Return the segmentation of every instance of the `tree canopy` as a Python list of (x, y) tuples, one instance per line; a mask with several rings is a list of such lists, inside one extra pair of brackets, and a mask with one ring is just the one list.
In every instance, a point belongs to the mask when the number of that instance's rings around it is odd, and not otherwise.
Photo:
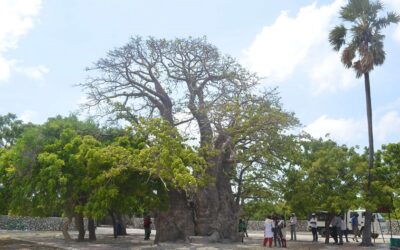
[[(88, 94), (87, 107), (96, 109), (99, 115), (107, 115), (111, 119), (124, 119), (135, 123), (142, 117), (160, 117), (175, 127), (187, 126), (189, 134), (198, 133), (197, 153), (206, 160), (208, 167), (204, 174), (213, 179), (210, 183), (188, 197), (179, 190), (171, 190), (169, 203), (170, 211), (164, 214), (158, 213), (158, 232), (166, 238), (156, 240), (174, 240), (178, 237), (186, 237), (190, 235), (216, 235), (220, 238), (235, 238), (238, 208), (239, 202), (243, 195), (243, 168), (251, 169), (254, 174), (258, 168), (268, 169), (273, 166), (278, 170), (278, 161), (284, 161), (283, 151), (287, 149), (290, 137), (283, 134), (299, 124), (293, 113), (284, 111), (275, 90), (262, 90), (256, 87), (260, 82), (259, 78), (245, 69), (230, 56), (222, 55), (219, 50), (204, 38), (192, 38), (171, 40), (150, 38), (145, 40), (139, 37), (133, 37), (126, 45), (111, 51), (104, 57), (88, 68), (90, 75), (89, 80), (81, 84)], [(175, 215), (173, 211), (180, 211), (182, 221), (178, 222), (167, 219)], [(237, 190), (235, 199), (232, 192), (232, 182)], [(261, 176), (252, 176), (247, 183), (251, 182), (251, 178), (261, 180)], [(247, 170), (247, 176), (253, 175)], [(271, 170), (274, 175), (279, 173)]]

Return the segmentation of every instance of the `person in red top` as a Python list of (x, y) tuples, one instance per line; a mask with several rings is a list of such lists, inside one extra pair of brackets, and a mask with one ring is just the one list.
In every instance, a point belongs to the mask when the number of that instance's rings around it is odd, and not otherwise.
[(147, 215), (144, 217), (143, 224), (145, 232), (145, 236), (144, 240), (149, 240), (150, 238), (151, 230), (151, 226), (152, 222), (150, 216)]

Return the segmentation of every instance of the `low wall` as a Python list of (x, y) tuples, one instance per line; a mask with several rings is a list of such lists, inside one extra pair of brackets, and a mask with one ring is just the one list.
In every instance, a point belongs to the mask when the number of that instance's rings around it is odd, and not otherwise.
[[(264, 229), (264, 221), (248, 221), (247, 230), (250, 231), (263, 231)], [(296, 226), (297, 231), (307, 231), (307, 227), (308, 227), (307, 221), (299, 220), (298, 221), (297, 228)], [(286, 224), (289, 228), (289, 221), (287, 221)]]
[[(16, 230), (39, 231), (61, 231), (63, 223), (63, 218), (57, 217), (47, 217), (43, 218), (39, 217), (35, 217), (13, 216), (8, 216), (0, 215), (0, 229), (7, 230)], [(72, 222), (69, 227), (69, 230), (76, 230), (74, 222)], [(87, 221), (85, 218), (84, 224), (85, 222), (85, 227), (87, 227)]]
[[(41, 218), (37, 217), (22, 217), (6, 216), (2, 215), (0, 218), (0, 229), (5, 230), (18, 230), (41, 231), (62, 231), (63, 219), (64, 218), (54, 217)], [(124, 218), (126, 223), (127, 227), (136, 228), (143, 228), (143, 218)], [(250, 231), (264, 231), (264, 221), (248, 221), (247, 230)], [(400, 221), (392, 220), (391, 226), (393, 234), (400, 234)], [(298, 220), (297, 231), (307, 231), (308, 224), (306, 220)], [(68, 229), (72, 230), (76, 230), (73, 221)], [(111, 224), (109, 221), (105, 221), (107, 226)], [(87, 228), (87, 221), (85, 218), (85, 228)], [(154, 230), (154, 219), (152, 219), (153, 222), (152, 227)], [(389, 221), (387, 221), (388, 230), (389, 228)], [(288, 221), (286, 225), (289, 225)]]

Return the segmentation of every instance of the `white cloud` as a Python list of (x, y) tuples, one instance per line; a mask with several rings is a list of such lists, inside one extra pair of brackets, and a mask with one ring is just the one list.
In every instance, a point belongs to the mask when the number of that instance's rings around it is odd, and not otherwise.
[(352, 144), (362, 138), (366, 136), (366, 126), (361, 121), (349, 118), (339, 118), (337, 119), (331, 118), (326, 115), (322, 115), (316, 120), (307, 126), (304, 130), (308, 133), (317, 138), (324, 137), (329, 134), (331, 138), (341, 143)]
[(338, 90), (345, 90), (355, 86), (359, 83), (355, 80), (355, 73), (351, 70), (344, 68), (340, 60), (340, 54), (334, 52), (330, 52), (323, 58), (319, 64), (317, 64), (310, 70), (309, 75), (312, 80), (311, 84), (312, 88), (314, 94), (318, 94), (324, 92), (335, 92)]
[(25, 110), (19, 117), (22, 121), (26, 123), (31, 122), (33, 122), (34, 118), (37, 117), (38, 113), (36, 111), (30, 110)]
[(80, 97), (76, 102), (77, 106), (81, 106), (86, 104), (90, 101), (89, 100), (86, 94), (82, 95)]
[[(396, 111), (391, 111), (382, 116), (377, 125), (376, 129), (377, 139), (380, 141), (387, 142), (385, 141), (393, 142), (395, 143), (400, 142), (400, 116), (398, 112)], [(397, 141), (391, 141), (392, 138), (397, 138)]]
[(260, 34), (258, 34), (255, 40), (245, 52), (244, 63), (248, 65), (251, 69), (270, 79), (281, 81), (287, 79), (300, 64), (303, 64), (310, 55), (310, 50), (316, 50), (321, 43), (326, 43), (327, 31), (332, 18), (337, 12), (344, 0), (335, 0), (332, 4), (319, 7), (314, 3), (308, 6), (301, 8), (295, 17), (290, 17), (284, 10), (272, 25), (264, 27)]
[[(315, 138), (323, 138), (327, 135), (334, 140), (342, 144), (367, 146), (368, 142), (367, 119), (364, 117), (354, 119), (352, 118), (331, 118), (326, 115), (322, 115), (303, 129)], [(396, 108), (396, 110), (386, 110), (383, 112), (375, 112), (373, 128), (374, 132), (374, 144), (379, 147), (383, 144), (400, 142), (400, 115)]]
[(41, 0), (1, 0), (0, 3), (0, 80), (7, 80), (12, 71), (11, 69), (14, 65), (14, 60), (8, 59), (3, 55), (10, 49), (15, 49), (21, 37), (27, 33), (33, 26), (33, 20), (40, 10), (41, 4)]
[(295, 17), (290, 17), (287, 12), (282, 12), (272, 25), (266, 26), (257, 36), (249, 48), (244, 52), (245, 56), (243, 61), (254, 71), (267, 78), (272, 82), (287, 80), (292, 74), (297, 73), (303, 74), (310, 80), (308, 83), (313, 94), (320, 94), (326, 92), (336, 92), (340, 90), (346, 90), (355, 86), (360, 83), (355, 78), (355, 73), (351, 70), (344, 68), (340, 60), (340, 54), (333, 51), (328, 42), (328, 37), (330, 29), (337, 24), (337, 17), (340, 7), (345, 4), (345, 0), (335, 0), (329, 5), (319, 6), (315, 3), (304, 7), (299, 10)]
[[(8, 79), (9, 75), (10, 75), (11, 67), (10, 68), (11, 62), (4, 58), (3, 58), (1, 54), (0, 55), (0, 81)], [(1, 44), (1, 39), (0, 42)]]
[(42, 80), (44, 79), (44, 75), (48, 73), (49, 71), (49, 70), (46, 66), (42, 65), (38, 65), (40, 66), (30, 67), (17, 67), (16, 66), (15, 71), (24, 75), (29, 78), (33, 79), (34, 80)]

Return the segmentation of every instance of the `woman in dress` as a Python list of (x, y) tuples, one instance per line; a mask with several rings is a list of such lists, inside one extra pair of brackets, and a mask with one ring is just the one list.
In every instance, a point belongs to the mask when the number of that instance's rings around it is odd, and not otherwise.
[(272, 230), (273, 226), (273, 222), (270, 216), (268, 216), (265, 221), (264, 226), (264, 237), (263, 246), (265, 247), (268, 241), (268, 246), (271, 247), (272, 247), (272, 243), (273, 235), (274, 235)]

